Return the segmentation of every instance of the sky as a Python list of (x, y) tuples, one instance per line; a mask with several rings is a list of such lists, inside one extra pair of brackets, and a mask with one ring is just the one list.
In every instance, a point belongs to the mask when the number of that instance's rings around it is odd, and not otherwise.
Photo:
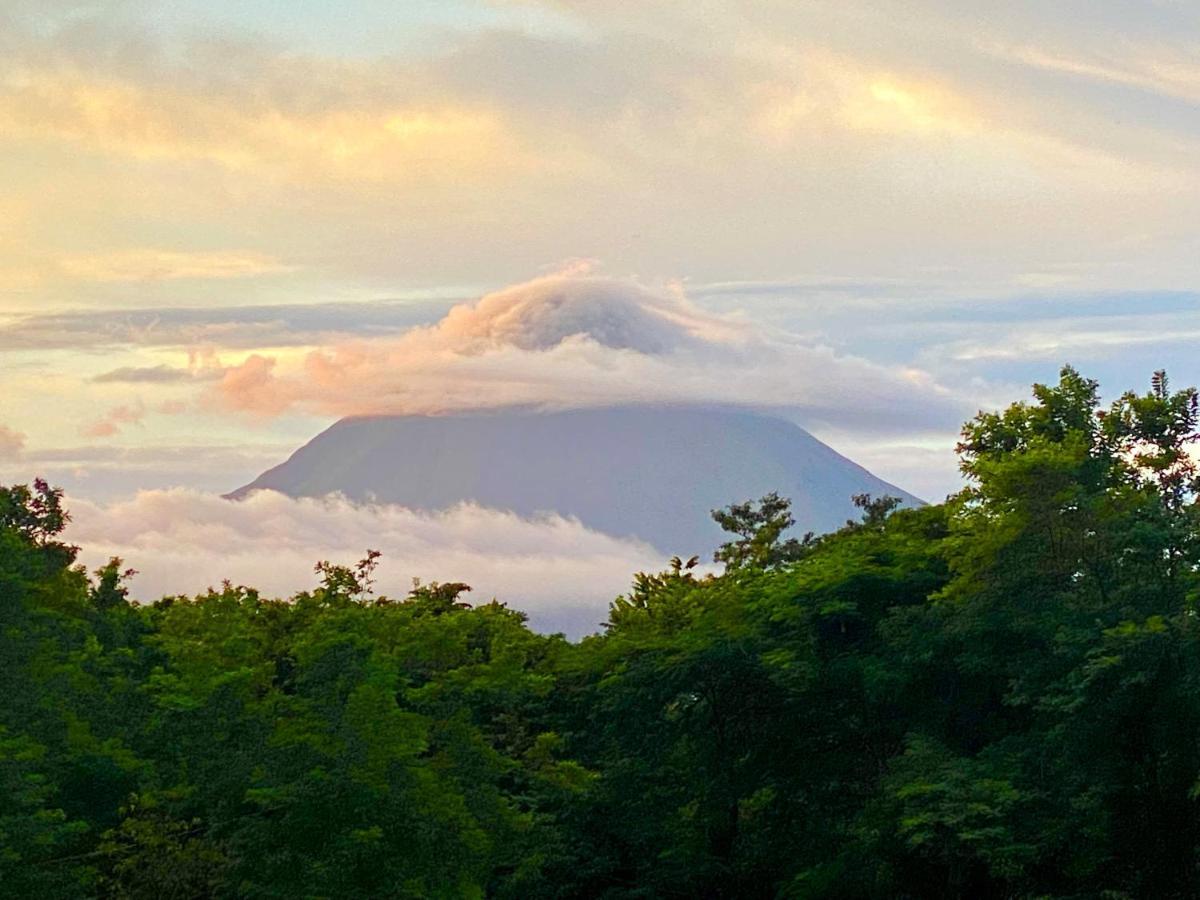
[[(1015, 400), (1071, 362), (1114, 396), (1165, 367), (1177, 385), (1200, 383), (1195, 345), (1200, 333), (1200, 5), (1168, 0), (996, 4), (958, 0), (665, 3), (526, 0), (72, 2), (0, 1), (0, 484), (48, 475), (98, 521), (138, 502), (207, 510), (210, 496), (242, 485), (345, 413), (438, 412), (521, 403), (557, 407), (635, 399), (709, 400), (777, 410), (890, 481), (934, 501), (959, 487), (952, 445), (965, 417)], [(131, 534), (125, 554), (151, 552)], [(486, 551), (466, 536), (463, 553)]]

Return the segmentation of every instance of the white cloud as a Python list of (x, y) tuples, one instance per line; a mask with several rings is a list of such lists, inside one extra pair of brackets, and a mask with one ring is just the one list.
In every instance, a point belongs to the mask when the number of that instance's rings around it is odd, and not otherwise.
[(340, 499), (292, 499), (273, 492), (261, 492), (237, 502), (199, 491), (177, 489), (141, 492), (134, 498), (103, 505), (69, 497), (72, 521), (67, 537), (82, 547), (80, 560), (92, 569), (116, 555), (138, 571), (131, 593), (139, 600), (152, 601), (163, 595), (193, 594), (226, 580), (259, 588), (265, 595), (284, 596), (316, 586), (313, 564), (321, 558), (350, 565), (369, 548), (383, 551), (376, 592), (395, 597), (405, 595), (414, 576), (427, 581), (465, 581), (475, 589), (467, 599), (482, 603), (494, 597), (529, 614), (533, 627), (577, 636), (593, 630), (605, 619), (608, 602), (627, 588), (634, 571), (662, 568), (662, 557), (649, 546), (590, 531), (575, 520), (553, 516), (528, 521), (508, 513), (465, 504), (441, 513), (423, 513), (396, 506), (359, 506)]
[(656, 293), (632, 281), (590, 277), (585, 271), (539, 278), (485, 295), (477, 303), (455, 306), (438, 324), (425, 332), (448, 348), (471, 354), (507, 345), (526, 351), (547, 351), (572, 338), (582, 337), (610, 349), (660, 355), (699, 342), (731, 342), (746, 330), (729, 321), (703, 313), (678, 293)]

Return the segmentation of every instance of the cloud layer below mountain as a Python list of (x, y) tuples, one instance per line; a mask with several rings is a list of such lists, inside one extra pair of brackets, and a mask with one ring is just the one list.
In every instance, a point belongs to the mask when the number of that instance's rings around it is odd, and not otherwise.
[(295, 500), (273, 492), (260, 492), (239, 503), (189, 489), (143, 491), (131, 499), (104, 505), (69, 497), (72, 521), (67, 537), (82, 547), (80, 560), (92, 569), (116, 555), (139, 572), (132, 583), (132, 596), (146, 603), (165, 595), (195, 594), (226, 579), (258, 588), (267, 596), (284, 596), (316, 586), (315, 562), (323, 559), (351, 565), (370, 548), (383, 552), (376, 593), (402, 597), (411, 588), (411, 579), (467, 582), (475, 589), (467, 599), (483, 603), (494, 597), (528, 614), (535, 628), (577, 636), (596, 630), (606, 616), (608, 603), (626, 588), (634, 571), (661, 569), (663, 562), (651, 547), (588, 530), (574, 520), (553, 516), (531, 520), (467, 504), (435, 515), (393, 506), (359, 506), (336, 498)]

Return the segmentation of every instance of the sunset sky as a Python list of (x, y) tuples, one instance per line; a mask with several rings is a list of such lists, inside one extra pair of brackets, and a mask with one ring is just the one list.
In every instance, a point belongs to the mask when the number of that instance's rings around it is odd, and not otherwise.
[(143, 489), (231, 490), (347, 412), (447, 410), (522, 402), (558, 406), (622, 399), (709, 400), (777, 408), (880, 475), (932, 500), (958, 485), (952, 449), (958, 424), (975, 409), (1010, 401), (1069, 361), (1113, 391), (1146, 384), (1152, 368), (1166, 367), (1179, 385), (1200, 381), (1195, 345), (1200, 335), (1200, 6), (1187, 2), (754, 2), (638, 3), (438, 0), (434, 2), (69, 2), (4, 0), (0, 19), (0, 482), (47, 474), (84, 502), (111, 503)]

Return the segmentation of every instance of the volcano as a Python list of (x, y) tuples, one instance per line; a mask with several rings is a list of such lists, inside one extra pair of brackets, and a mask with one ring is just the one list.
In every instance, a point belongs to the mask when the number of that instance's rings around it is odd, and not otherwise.
[(525, 517), (553, 513), (575, 518), (594, 530), (647, 542), (665, 554), (709, 554), (724, 538), (710, 510), (775, 492), (791, 499), (796, 533), (832, 531), (858, 515), (851, 498), (859, 493), (896, 496), (909, 506), (922, 502), (844, 457), (794, 423), (771, 415), (741, 410), (638, 406), (546, 412), (505, 411), (437, 416), (372, 416), (341, 419), (295, 452), (290, 458), (229, 495), (235, 499), (264, 488), (295, 497), (317, 497), (337, 492), (354, 501), (392, 503), (423, 510), (441, 510), (466, 502), (511, 511)]

